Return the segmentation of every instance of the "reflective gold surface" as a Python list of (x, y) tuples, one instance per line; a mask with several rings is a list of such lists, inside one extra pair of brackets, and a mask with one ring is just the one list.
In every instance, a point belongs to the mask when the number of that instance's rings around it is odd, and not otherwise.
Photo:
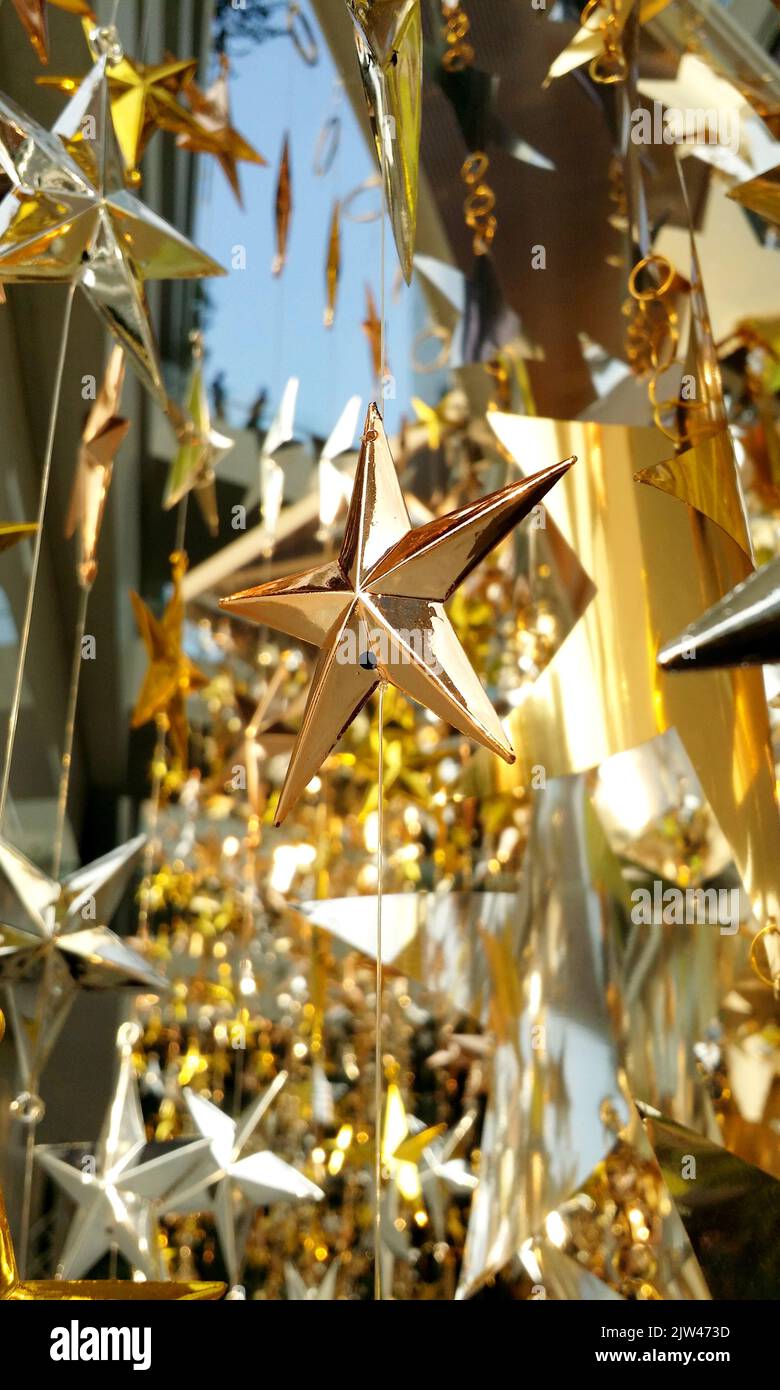
[(385, 195), (400, 264), (407, 283), (411, 280), (416, 231), (422, 96), (422, 24), (419, 0), (346, 0), (354, 21), (359, 68), (385, 187)]
[(373, 404), (368, 411), (341, 552), (338, 561), (219, 600), (224, 609), (314, 643), (322, 649), (276, 813), (280, 824), (338, 740), (382, 680), (391, 683), (467, 735), (512, 762), (513, 755), (491, 703), (458, 640), (442, 606), (466, 576), (523, 519), (572, 464), (571, 458), (417, 529), (412, 528), (379, 411)]
[[(0, 204), (0, 281), (77, 282), (118, 342), (124, 346), (147, 388), (167, 407), (156, 346), (143, 287), (145, 279), (191, 278), (224, 273), (223, 269), (126, 190), (123, 161), (114, 134), (106, 87), (106, 59), (100, 59), (49, 133), (6, 98), (0, 99), (0, 137), (6, 150), (6, 171), (12, 178), (12, 187)], [(94, 120), (95, 139), (84, 138), (84, 121)]]
[(233, 440), (213, 428), (208, 397), (200, 354), (196, 354), (187, 401), (187, 416), (178, 431), (179, 447), (172, 462), (165, 489), (163, 506), (166, 511), (177, 504), (193, 489), (205, 522), (212, 536), (218, 534), (219, 524), (214, 470), (233, 447)]
[(37, 523), (1, 523), (0, 528), (0, 552), (9, 549), (20, 541), (35, 534), (38, 528)]
[(118, 416), (124, 378), (124, 350), (116, 343), (109, 357), (100, 390), (90, 410), (82, 432), (70, 508), (66, 525), (66, 536), (71, 537), (78, 528), (79, 536), (79, 553), (78, 576), (82, 587), (90, 588), (97, 574), (97, 547), (116, 454), (130, 427), (130, 421)]
[(780, 1181), (729, 1153), (726, 1149), (653, 1112), (646, 1112), (645, 1125), (670, 1193), (681, 1216), (714, 1298), (729, 1300), (776, 1300), (780, 1271), (780, 1251), (776, 1237), (780, 1213)]
[(240, 206), (243, 205), (238, 169), (238, 162), (247, 162), (257, 165), (265, 165), (267, 161), (232, 125), (229, 86), (229, 67), (226, 57), (222, 54), (219, 74), (212, 85), (205, 91), (201, 91), (194, 82), (188, 82), (186, 89), (193, 111), (193, 118), (188, 129), (177, 136), (177, 144), (186, 150), (213, 154), (217, 159)]
[(215, 1282), (144, 1282), (109, 1280), (72, 1281), (62, 1280), (27, 1281), (19, 1278), (3, 1197), (0, 1193), (0, 1300), (11, 1301), (134, 1301), (217, 1300), (224, 1295), (226, 1285)]
[(749, 210), (760, 215), (775, 226), (780, 226), (780, 166), (776, 167), (729, 190), (728, 196)]
[[(47, 0), (13, 0), (14, 7), (30, 42), (40, 62), (44, 64), (48, 62), (48, 38), (46, 16), (46, 8)], [(50, 0), (59, 8), (81, 16), (92, 16), (92, 10), (85, 0)]]
[(552, 660), (511, 715), (509, 725), (518, 754), (520, 776), (527, 785), (533, 765), (543, 765), (548, 777), (589, 768), (670, 728), (676, 728), (732, 852), (759, 920), (778, 911), (777, 865), (780, 846), (765, 697), (759, 671), (700, 672), (683, 681), (657, 669), (657, 651), (751, 571), (746, 553), (720, 526), (668, 495), (634, 481), (636, 473), (662, 462), (668, 445), (656, 431), (629, 427), (495, 415), (490, 420), (503, 443), (517, 460), (573, 451), (581, 461), (551, 494), (546, 509), (595, 586), (594, 596)]
[(292, 211), (292, 190), (289, 134), (286, 133), (283, 142), (277, 177), (275, 208), (276, 251), (272, 266), (272, 274), (279, 275), (282, 271), (286, 262), (287, 249)]

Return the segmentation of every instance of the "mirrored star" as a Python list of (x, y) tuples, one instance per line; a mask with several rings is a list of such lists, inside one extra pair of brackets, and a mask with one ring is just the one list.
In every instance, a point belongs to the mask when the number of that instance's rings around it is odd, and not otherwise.
[(57, 1265), (64, 1279), (81, 1279), (115, 1246), (134, 1269), (149, 1279), (159, 1278), (162, 1272), (158, 1241), (157, 1215), (165, 1209), (166, 1198), (176, 1185), (192, 1179), (209, 1164), (207, 1140), (183, 1141), (157, 1146), (155, 1155), (144, 1159), (147, 1141), (132, 1050), (128, 1047), (122, 1049), (116, 1086), (94, 1155), (87, 1154), (88, 1146), (78, 1146), (82, 1154), (78, 1165), (72, 1161), (73, 1145), (37, 1145), (35, 1159), (72, 1200), (77, 1209)]
[(183, 1185), (172, 1193), (168, 1201), (169, 1209), (177, 1211), (213, 1211), (222, 1251), (232, 1285), (239, 1282), (240, 1263), (236, 1230), (236, 1194), (242, 1195), (254, 1206), (265, 1206), (280, 1202), (319, 1201), (325, 1194), (302, 1173), (269, 1151), (265, 1151), (244, 1155), (244, 1151), (274, 1099), (287, 1080), (287, 1073), (281, 1072), (271, 1084), (243, 1113), (236, 1122), (211, 1102), (187, 1087), (183, 1093), (197, 1133), (209, 1141), (211, 1157), (210, 1171), (195, 1182)]
[[(23, 1076), (41, 1069), (77, 987), (83, 989), (129, 988), (146, 989), (159, 993), (167, 991), (167, 981), (106, 925), (116, 912), (146, 841), (141, 835), (64, 878), (60, 883), (46, 874), (9, 843), (0, 839), (0, 982), (10, 985), (9, 1002)], [(38, 1007), (41, 976), (47, 970), (47, 1006), (42, 1015)], [(30, 1034), (25, 1024), (25, 1019), (33, 1020)]]
[(167, 410), (158, 353), (144, 291), (144, 280), (192, 278), (225, 273), (220, 266), (127, 191), (122, 161), (109, 111), (105, 56), (93, 69), (49, 133), (7, 98), (0, 98), (0, 164), (13, 185), (0, 204), (0, 281), (40, 281), (78, 284), (118, 342), (125, 347), (144, 384)]
[(291, 1263), (285, 1264), (285, 1281), (287, 1301), (334, 1301), (339, 1267), (339, 1260), (333, 1260), (327, 1269), (320, 1282), (315, 1285), (307, 1285), (303, 1278)]
[(278, 629), (321, 648), (308, 702), (277, 809), (277, 823), (281, 823), (342, 734), (383, 680), (393, 685), (445, 721), (510, 762), (515, 757), (500, 722), (447, 617), (442, 605), (483, 558), (523, 519), (573, 463), (572, 458), (413, 530), (379, 412), (375, 404), (368, 411), (342, 547), (337, 561), (220, 600), (226, 611)]
[(710, 608), (678, 636), (666, 643), (658, 653), (658, 665), (665, 670), (682, 672), (725, 667), (768, 664), (780, 661), (780, 560), (775, 559), (750, 575)]

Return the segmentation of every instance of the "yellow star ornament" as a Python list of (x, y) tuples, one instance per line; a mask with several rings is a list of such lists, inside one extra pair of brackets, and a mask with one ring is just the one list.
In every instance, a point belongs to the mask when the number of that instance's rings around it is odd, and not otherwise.
[[(96, 29), (94, 19), (88, 17), (82, 22), (92, 61), (97, 62), (105, 54), (112, 117), (125, 168), (138, 181), (137, 167), (153, 134), (160, 128), (178, 134), (197, 130), (192, 112), (177, 99), (178, 95), (195, 76), (198, 61), (173, 59), (149, 67), (125, 55), (115, 28)], [(63, 92), (74, 93), (84, 80), (76, 76), (46, 76), (36, 79), (39, 85), (54, 87)]]
[(229, 64), (226, 55), (221, 55), (219, 74), (212, 85), (203, 92), (193, 81), (188, 83), (186, 93), (192, 105), (193, 118), (188, 129), (178, 135), (177, 145), (192, 152), (213, 154), (217, 159), (240, 206), (243, 202), (237, 165), (240, 160), (262, 166), (268, 162), (232, 125), (228, 78)]
[(136, 592), (130, 593), (137, 625), (149, 658), (149, 665), (131, 719), (131, 728), (137, 728), (154, 719), (167, 717), (173, 751), (185, 762), (188, 750), (189, 730), (186, 709), (187, 695), (207, 686), (208, 680), (183, 651), (184, 604), (181, 592), (181, 583), (187, 567), (187, 559), (183, 552), (174, 552), (171, 558), (173, 593), (161, 618), (157, 618)]
[(0, 1194), (0, 1301), (216, 1301), (224, 1295), (226, 1285), (216, 1282), (169, 1282), (102, 1280), (22, 1280), (18, 1271), (2, 1194)]
[(377, 406), (369, 406), (342, 547), (337, 560), (219, 601), (231, 613), (281, 630), (322, 649), (278, 806), (276, 820), (280, 825), (329, 752), (381, 682), (390, 683), (445, 721), (511, 763), (516, 759), (499, 720), (446, 615), (443, 604), (486, 555), (532, 510), (575, 460), (570, 458), (416, 529), (412, 527)]

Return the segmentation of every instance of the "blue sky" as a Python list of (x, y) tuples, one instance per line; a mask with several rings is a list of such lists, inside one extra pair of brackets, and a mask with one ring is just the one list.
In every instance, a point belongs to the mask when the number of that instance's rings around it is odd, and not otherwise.
[[(324, 326), (326, 250), (334, 198), (342, 197), (376, 170), (376, 163), (343, 92), (337, 108), (338, 73), (321, 36), (319, 65), (307, 67), (286, 38), (274, 39), (232, 59), (233, 125), (266, 157), (269, 167), (240, 164), (244, 212), (238, 206), (217, 162), (201, 158), (196, 241), (223, 264), (230, 267), (232, 246), (246, 245), (247, 267), (209, 285), (215, 307), (207, 335), (207, 381), (221, 368), (225, 370), (231, 402), (231, 423), (240, 423), (261, 386), (267, 387), (272, 411), (288, 378), (295, 374), (301, 379), (296, 432), (328, 433), (350, 395), (361, 394), (365, 405), (373, 391), (368, 345), (360, 326), (365, 314), (365, 282), (370, 281), (378, 306), (380, 302), (380, 224), (342, 223), (342, 271), (335, 323), (329, 331)], [(396, 427), (401, 411), (408, 411), (411, 305), (405, 286), (397, 303), (391, 298), (398, 266), (389, 224), (386, 234), (387, 361), (397, 381), (397, 401), (386, 401), (385, 415), (389, 430)], [(285, 130), (290, 131), (293, 205), (287, 264), (278, 280), (270, 273), (275, 247), (274, 205), (278, 164)], [(315, 178), (312, 167), (319, 131), (336, 108), (342, 119), (340, 148), (329, 174)], [(317, 20), (306, 6), (313, 28)]]

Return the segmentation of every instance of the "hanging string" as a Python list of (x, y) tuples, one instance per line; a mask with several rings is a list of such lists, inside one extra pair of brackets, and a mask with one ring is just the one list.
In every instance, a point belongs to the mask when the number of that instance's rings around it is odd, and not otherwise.
[(159, 819), (162, 785), (166, 764), (166, 743), (169, 724), (168, 717), (164, 713), (156, 716), (157, 738), (153, 755), (151, 793), (147, 843), (145, 847), (144, 855), (138, 924), (138, 934), (142, 939), (148, 935), (148, 923), (151, 898), (151, 885), (154, 860), (157, 848), (157, 832)]
[(85, 585), (80, 590), (80, 596), (73, 651), (70, 682), (67, 705), (58, 794), (51, 872), (54, 879), (59, 879), (62, 860), (65, 824), (76, 722), (76, 713), (82, 663), (82, 649), (90, 591)]
[(379, 685), (378, 708), (378, 764), (377, 777), (378, 795), (376, 863), (377, 881), (375, 1007), (375, 1091), (374, 1100), (375, 1122), (375, 1174), (374, 1249), (374, 1296), (376, 1301), (383, 1301), (382, 1260), (382, 1217), (381, 1206), (382, 1184), (382, 1120), (383, 1098), (383, 1057), (382, 1034), (383, 996), (382, 924), (384, 817), (384, 699), (386, 684), (384, 680)]
[(0, 834), (4, 822), (21, 702), (25, 669), (30, 636), (36, 587), (42, 549), (42, 541), (59, 407), (76, 283), (75, 279), (68, 288), (63, 318), (42, 473), (37, 525), (27, 597), (8, 723), (2, 781), (0, 785)]

